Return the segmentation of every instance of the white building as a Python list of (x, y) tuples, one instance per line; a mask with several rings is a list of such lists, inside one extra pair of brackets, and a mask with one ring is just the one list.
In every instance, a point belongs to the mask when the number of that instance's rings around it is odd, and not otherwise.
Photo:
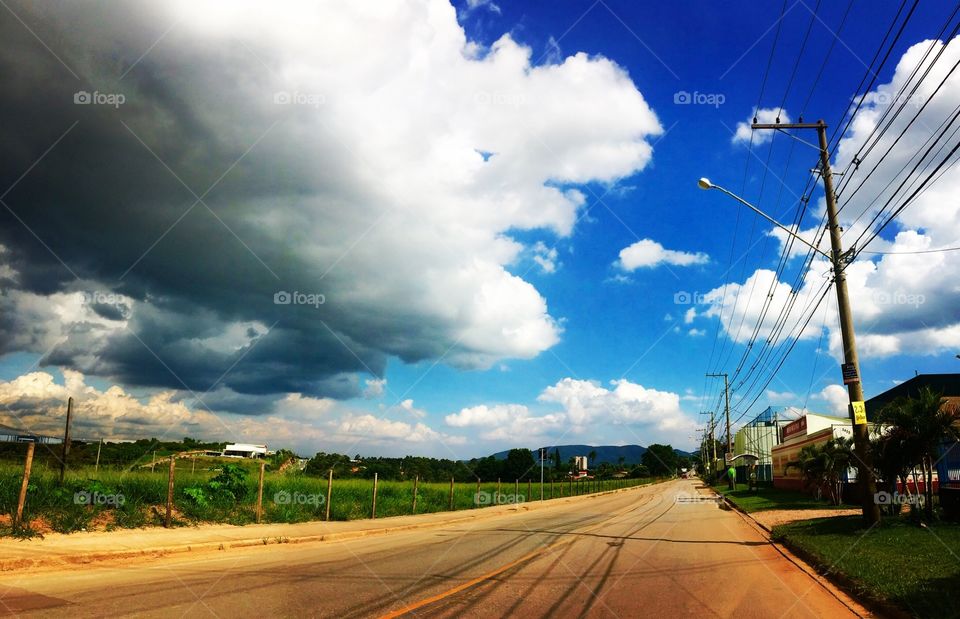
[(574, 467), (576, 471), (588, 471), (588, 456), (574, 456)]
[(268, 455), (267, 446), (258, 444), (227, 444), (221, 456), (227, 457), (250, 458), (263, 458)]

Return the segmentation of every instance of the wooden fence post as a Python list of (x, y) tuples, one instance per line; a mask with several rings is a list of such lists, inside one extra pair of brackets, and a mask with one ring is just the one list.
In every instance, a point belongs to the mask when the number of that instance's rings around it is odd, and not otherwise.
[(515, 479), (515, 490), (513, 499), (515, 503), (519, 494), (519, 479)]
[(195, 454), (192, 458), (191, 474), (195, 473), (196, 456)]
[(554, 481), (552, 478), (550, 481), (550, 500), (554, 499)]
[(448, 508), (450, 511), (454, 511), (454, 484), (455, 482), (454, 477), (451, 477), (449, 493), (449, 497)]
[(372, 507), (371, 518), (374, 519), (376, 518), (376, 502), (378, 482), (378, 473), (375, 472), (374, 476), (374, 480), (372, 502)]
[(330, 520), (330, 514), (332, 497), (331, 492), (332, 494), (333, 469), (331, 468), (328, 473), (328, 480), (326, 497), (325, 516), (325, 520), (328, 521)]
[(33, 442), (27, 443), (27, 451), (25, 460), (23, 478), (18, 500), (17, 508), (15, 517), (13, 521), (13, 527), (16, 531), (22, 524), (22, 518), (31, 471), (35, 447)]
[(262, 515), (262, 505), (263, 491), (265, 467), (266, 462), (261, 460), (259, 472), (258, 487), (256, 509), (256, 522), (258, 525), (261, 521)]
[(494, 504), (498, 505), (500, 504), (501, 484), (501, 480), (499, 477), (497, 480), (497, 489), (494, 498)]
[(69, 396), (68, 401), (65, 429), (61, 453), (59, 479), (59, 485), (63, 486), (66, 466), (71, 444), (70, 435), (70, 429), (73, 404), (73, 398)]
[(412, 511), (412, 515), (416, 513), (417, 499), (418, 485), (419, 479), (419, 475), (416, 475), (415, 477), (413, 489)]
[(477, 479), (476, 493), (474, 499), (474, 508), (479, 508), (479, 501), (481, 490), (481, 481), (479, 477)]
[(95, 473), (97, 473), (99, 468), (99, 463), (102, 445), (103, 444), (103, 440), (102, 437), (98, 443), (98, 448), (96, 457), (95, 468)]
[(166, 512), (164, 524), (165, 528), (170, 528), (172, 519), (172, 514), (174, 490), (175, 468), (175, 457), (171, 454), (169, 462), (168, 482), (167, 497)]
[(532, 495), (532, 482), (530, 478), (528, 478), (527, 496), (525, 498), (526, 500), (530, 500), (530, 498)]

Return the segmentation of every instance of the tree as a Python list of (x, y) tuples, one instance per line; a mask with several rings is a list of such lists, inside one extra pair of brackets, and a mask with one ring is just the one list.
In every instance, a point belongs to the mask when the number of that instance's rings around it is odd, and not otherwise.
[(838, 506), (842, 500), (842, 475), (849, 469), (854, 458), (852, 449), (853, 439), (840, 437), (827, 440), (823, 445), (809, 445), (802, 448), (796, 460), (787, 463), (786, 469), (797, 468), (801, 471), (805, 487), (813, 487), (819, 499), (824, 486), (828, 489), (831, 501)]
[(653, 476), (671, 476), (676, 474), (678, 457), (671, 445), (651, 444), (643, 454), (641, 458), (641, 462), (649, 471)]
[(596, 463), (597, 453), (595, 450), (591, 450), (588, 454), (587, 458), (591, 468), (593, 468), (594, 467)]
[(507, 480), (526, 479), (530, 472), (535, 467), (535, 462), (532, 453), (529, 449), (511, 449), (508, 453), (506, 460), (503, 462), (502, 477)]
[(880, 410), (875, 421), (881, 426), (889, 425), (890, 440), (900, 448), (903, 459), (909, 463), (911, 469), (920, 467), (924, 477), (924, 492), (925, 496), (924, 511), (926, 519), (933, 519), (933, 496), (932, 483), (933, 467), (938, 457), (938, 452), (941, 444), (947, 437), (954, 436), (954, 426), (960, 424), (960, 407), (948, 405), (942, 394), (933, 390), (928, 386), (924, 386), (915, 398), (898, 398)]
[(648, 478), (650, 477), (650, 473), (649, 469), (645, 466), (641, 464), (633, 468), (630, 472), (630, 477), (635, 479)]

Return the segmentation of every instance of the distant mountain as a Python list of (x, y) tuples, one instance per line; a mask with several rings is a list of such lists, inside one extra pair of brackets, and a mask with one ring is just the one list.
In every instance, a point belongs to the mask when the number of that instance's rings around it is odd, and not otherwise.
[[(561, 461), (565, 463), (574, 456), (586, 456), (592, 451), (596, 451), (596, 460), (594, 464), (606, 463), (618, 464), (621, 455), (624, 459), (624, 464), (639, 464), (643, 454), (648, 448), (638, 445), (609, 446), (571, 445), (547, 446), (548, 454), (551, 458), (557, 448), (560, 452)], [(507, 458), (508, 450), (493, 454), (494, 457), (501, 460)], [(681, 457), (690, 457), (691, 453), (676, 449), (674, 451)], [(536, 459), (537, 448), (533, 448), (534, 455)]]

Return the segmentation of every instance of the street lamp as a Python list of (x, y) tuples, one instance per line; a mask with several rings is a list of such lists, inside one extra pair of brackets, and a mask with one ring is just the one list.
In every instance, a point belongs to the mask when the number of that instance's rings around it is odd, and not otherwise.
[(700, 178), (697, 183), (699, 188), (704, 190), (715, 189), (720, 191), (733, 198), (745, 206), (757, 213), (771, 223), (778, 227), (789, 235), (807, 246), (828, 260), (832, 260), (832, 257), (768, 215), (744, 199), (723, 187), (712, 183), (708, 178)]
[[(880, 522), (879, 506), (874, 499), (876, 491), (876, 481), (872, 467), (864, 397), (861, 382), (852, 315), (844, 270), (848, 254), (842, 251), (839, 225), (837, 215), (836, 197), (834, 192), (825, 131), (826, 126), (822, 121), (814, 125), (791, 125), (790, 128), (817, 128), (821, 153), (821, 166), (827, 210), (828, 229), (830, 233), (831, 253), (825, 253), (742, 198), (720, 186), (715, 185), (705, 178), (700, 178), (697, 185), (702, 189), (716, 189), (738, 201), (830, 261), (832, 265), (837, 298), (840, 328), (844, 354), (844, 363), (842, 367), (844, 382), (848, 387), (849, 403), (848, 410), (851, 421), (857, 466), (857, 479), (863, 516), (867, 524), (874, 525)], [(753, 128), (772, 128), (771, 126), (754, 124)]]

